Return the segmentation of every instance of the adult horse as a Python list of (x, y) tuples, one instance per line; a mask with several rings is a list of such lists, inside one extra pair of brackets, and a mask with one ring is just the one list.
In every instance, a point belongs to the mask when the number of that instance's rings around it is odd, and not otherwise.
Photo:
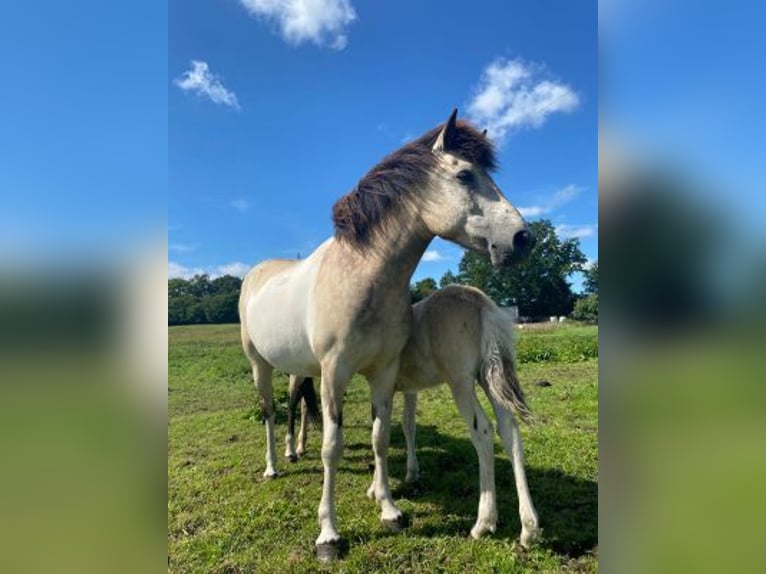
[[(405, 394), (403, 425), (407, 451), (406, 482), (417, 481), (419, 474), (415, 443), (417, 392), (446, 383), (464, 420), (479, 460), (480, 494), (477, 519), (469, 534), (477, 539), (487, 532), (495, 532), (498, 519), (492, 426), (476, 396), (476, 383), (482, 388), (497, 419), (497, 430), (507, 455), (512, 462), (517, 494), (521, 528), (520, 541), (523, 546), (528, 547), (539, 535), (538, 518), (528, 487), (524, 465), (523, 442), (513, 414), (525, 421), (530, 420), (530, 412), (516, 374), (513, 347), (513, 319), (480, 290), (466, 285), (451, 285), (435, 292), (413, 306), (413, 323), (408, 341), (400, 357), (400, 368), (395, 390)], [(319, 412), (312, 378), (291, 376), (286, 457), (295, 460), (305, 449), (308, 421), (312, 412)], [(302, 410), (299, 450), (295, 450), (293, 436), (298, 402)]]
[(318, 512), (320, 533), (316, 541), (318, 558), (325, 560), (335, 558), (340, 550), (334, 495), (337, 466), (343, 450), (343, 399), (347, 383), (355, 372), (366, 375), (371, 389), (375, 470), (373, 495), (381, 507), (381, 521), (395, 529), (404, 518), (392, 498), (388, 483), (387, 455), (392, 401), (399, 365), (399, 356), (408, 338), (412, 319), (408, 281), (431, 240), (437, 236), (489, 254), (493, 264), (499, 266), (516, 257), (525, 255), (534, 241), (522, 216), (505, 198), (489, 174), (496, 166), (494, 149), (487, 137), (465, 122), (457, 123), (455, 109), (447, 122), (399, 149), (370, 170), (349, 193), (337, 201), (333, 208), (334, 235), (302, 261), (268, 260), (251, 269), (243, 283), (239, 306), (243, 347), (252, 367), (256, 387), (260, 393), (267, 434), (266, 476), (276, 476), (272, 368), (302, 376), (321, 376), (324, 483)]

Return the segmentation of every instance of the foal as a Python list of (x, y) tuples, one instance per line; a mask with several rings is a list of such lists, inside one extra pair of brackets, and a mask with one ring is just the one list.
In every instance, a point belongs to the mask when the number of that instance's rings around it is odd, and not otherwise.
[[(497, 517), (492, 426), (476, 397), (474, 382), (478, 382), (488, 398), (497, 419), (497, 430), (507, 455), (512, 461), (519, 504), (521, 529), (520, 543), (528, 547), (539, 535), (538, 519), (528, 488), (524, 466), (522, 440), (512, 412), (527, 422), (531, 415), (516, 376), (513, 357), (512, 319), (480, 290), (467, 286), (451, 285), (435, 293), (413, 306), (413, 321), (411, 334), (400, 358), (400, 369), (395, 389), (404, 393), (404, 415), (403, 426), (407, 449), (407, 483), (418, 479), (418, 464), (415, 452), (415, 423), (417, 392), (447, 382), (459, 411), (466, 423), (479, 460), (480, 480), (480, 496), (477, 520), (470, 534), (475, 538), (496, 530)], [(291, 403), (293, 411), (292, 398), (304, 395), (304, 405), (311, 405), (313, 389), (311, 379), (291, 377)], [(305, 443), (305, 427), (302, 423), (301, 434)], [(372, 498), (375, 492), (371, 486), (367, 494)]]

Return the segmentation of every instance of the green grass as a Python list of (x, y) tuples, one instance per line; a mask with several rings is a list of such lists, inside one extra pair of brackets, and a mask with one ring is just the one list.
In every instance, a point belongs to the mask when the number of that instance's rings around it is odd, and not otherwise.
[[(405, 485), (405, 447), (400, 425), (402, 399), (396, 399), (390, 453), (391, 486), (397, 502), (410, 519), (410, 526), (400, 534), (387, 534), (380, 525), (377, 506), (364, 495), (372, 479), (368, 385), (358, 376), (349, 384), (344, 407), (345, 452), (339, 470), (336, 494), (339, 530), (350, 546), (345, 559), (325, 567), (314, 558), (314, 541), (318, 533), (316, 513), (322, 486), (321, 433), (310, 431), (307, 455), (294, 465), (280, 461), (281, 477), (264, 481), (265, 430), (257, 418), (256, 397), (248, 364), (240, 349), (238, 325), (173, 327), (169, 332), (168, 475), (168, 571), (181, 572), (590, 572), (597, 571), (597, 359), (521, 362), (518, 371), (537, 420), (533, 427), (523, 426), (528, 479), (543, 531), (542, 543), (524, 552), (517, 543), (520, 528), (512, 469), (496, 437), (496, 474), (500, 519), (497, 534), (473, 542), (467, 535), (476, 517), (478, 502), (478, 461), (446, 385), (421, 394), (418, 409), (418, 451), (422, 480), (415, 486)], [(583, 339), (598, 337), (596, 327), (564, 326), (553, 330), (521, 331), (518, 344), (560, 350)], [(287, 395), (285, 375), (275, 376), (278, 448), (281, 459), (285, 429)], [(536, 387), (533, 382), (542, 379), (552, 382), (550, 387)]]

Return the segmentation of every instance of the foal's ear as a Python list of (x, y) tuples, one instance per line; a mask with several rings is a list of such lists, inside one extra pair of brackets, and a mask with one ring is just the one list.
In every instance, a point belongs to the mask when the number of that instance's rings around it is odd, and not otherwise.
[(435, 151), (441, 151), (450, 149), (455, 135), (456, 129), (457, 108), (454, 108), (448, 120), (441, 131), (434, 144), (432, 150)]
[(487, 129), (485, 128), (482, 132), (482, 136), (485, 137), (487, 136)]

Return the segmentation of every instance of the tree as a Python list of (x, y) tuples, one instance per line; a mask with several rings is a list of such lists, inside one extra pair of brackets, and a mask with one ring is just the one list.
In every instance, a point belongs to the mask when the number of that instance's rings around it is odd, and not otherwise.
[(443, 288), (449, 285), (459, 283), (458, 277), (448, 270), (441, 278), (439, 284), (439, 288)]
[(436, 281), (432, 277), (427, 277), (417, 282), (412, 286), (410, 287), (410, 291), (412, 303), (415, 303), (425, 298), (438, 289)]
[(592, 294), (598, 294), (598, 261), (595, 261), (591, 266), (583, 269), (583, 274), (585, 279), (584, 288), (585, 293)]
[(168, 324), (229, 323), (238, 321), (238, 300), (242, 282), (240, 278), (228, 275), (216, 278), (211, 281), (208, 275), (198, 275), (188, 280), (180, 278), (168, 279)]
[(572, 314), (573, 319), (590, 323), (598, 323), (598, 293), (592, 293), (578, 299), (575, 304)]
[(471, 251), (465, 252), (459, 266), (458, 279), (460, 283), (472, 285), (482, 290), (500, 305), (517, 305), (521, 316), (540, 317), (569, 314), (573, 308), (575, 297), (567, 280), (570, 274), (581, 269), (587, 259), (579, 247), (579, 241), (573, 238), (562, 241), (556, 234), (553, 224), (548, 220), (539, 220), (529, 224), (536, 238), (536, 244), (526, 261), (513, 263), (509, 266), (498, 269), (492, 266), (488, 255)]

